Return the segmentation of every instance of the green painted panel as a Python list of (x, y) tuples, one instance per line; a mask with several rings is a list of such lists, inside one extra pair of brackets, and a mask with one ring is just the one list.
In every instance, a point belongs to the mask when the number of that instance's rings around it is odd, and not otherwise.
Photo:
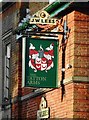
[(68, 8), (71, 3), (70, 2), (66, 3), (64, 1), (64, 5), (63, 2), (60, 7), (53, 11), (50, 15), (51, 18), (59, 14), (60, 18), (61, 17), (59, 13), (66, 9), (67, 8)]
[(48, 88), (54, 88), (58, 87), (57, 83), (58, 83), (57, 75), (58, 71), (57, 69), (58, 69), (58, 40), (48, 39), (43, 39), (31, 38), (27, 38), (26, 43), (25, 60), (25, 87), (31, 87)]
[(61, 0), (58, 0), (54, 2), (46, 7), (47, 8), (43, 9), (49, 13), (53, 12), (55, 9), (59, 7), (60, 3)]

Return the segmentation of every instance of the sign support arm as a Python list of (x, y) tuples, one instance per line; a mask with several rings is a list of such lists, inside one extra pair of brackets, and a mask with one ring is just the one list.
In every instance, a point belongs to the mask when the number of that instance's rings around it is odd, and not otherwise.
[(25, 54), (26, 42), (26, 37), (22, 37), (22, 87), (26, 86), (25, 85), (25, 60), (24, 57), (25, 59)]

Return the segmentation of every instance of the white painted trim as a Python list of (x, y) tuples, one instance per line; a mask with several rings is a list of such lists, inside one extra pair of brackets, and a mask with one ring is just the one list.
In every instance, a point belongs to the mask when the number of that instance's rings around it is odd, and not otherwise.
[(2, 40), (6, 39), (8, 37), (12, 34), (11, 30), (10, 32), (5, 34), (2, 36)]
[(25, 55), (26, 43), (26, 37), (23, 37), (22, 40), (22, 87), (26, 86), (25, 85)]
[(66, 79), (65, 78), (63, 83), (66, 84), (72, 82), (82, 82), (80, 83), (85, 82), (89, 82), (89, 77), (77, 76), (72, 76), (70, 77)]

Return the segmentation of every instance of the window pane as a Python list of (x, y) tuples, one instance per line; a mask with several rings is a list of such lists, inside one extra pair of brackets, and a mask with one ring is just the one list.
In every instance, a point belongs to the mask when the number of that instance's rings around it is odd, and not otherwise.
[(7, 46), (7, 55), (6, 53), (8, 59), (9, 57), (10, 59), (10, 53), (11, 45), (9, 43)]
[(6, 78), (6, 87), (9, 88), (9, 78)]
[(10, 78), (9, 80), (10, 68), (9, 70), (10, 66), (10, 55), (11, 45), (9, 44), (7, 44), (6, 47), (5, 59), (5, 63), (4, 66), (5, 64), (4, 70), (5, 68), (4, 75), (4, 97), (7, 98), (8, 98), (9, 94), (9, 86)]
[(8, 89), (5, 88), (4, 91), (4, 97), (8, 98), (9, 94)]
[(9, 69), (9, 59), (7, 57), (6, 61), (6, 65)]
[(9, 77), (9, 68), (6, 68), (6, 77)]

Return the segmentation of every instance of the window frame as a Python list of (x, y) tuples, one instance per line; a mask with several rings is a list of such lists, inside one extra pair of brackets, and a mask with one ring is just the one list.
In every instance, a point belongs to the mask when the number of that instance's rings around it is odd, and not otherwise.
[[(4, 35), (3, 34), (2, 41), (2, 47), (3, 51), (2, 58), (2, 65), (3, 63), (2, 70), (2, 76), (3, 74), (2, 81), (2, 87), (3, 85), (2, 90), (2, 99), (3, 103), (6, 103), (8, 101), (9, 103), (10, 97), (10, 92), (11, 80), (10, 76), (11, 72), (11, 63), (10, 65), (11, 61), (11, 43), (12, 35), (11, 37), (12, 32), (10, 30), (9, 33)], [(6, 47), (9, 43), (10, 45), (10, 52), (9, 65), (9, 86), (8, 84), (9, 88), (7, 88), (8, 90), (8, 97), (9, 98), (5, 97), (4, 91), (5, 93), (5, 88), (4, 90), (5, 86), (5, 77), (6, 73), (5, 68), (6, 62), (5, 64), (6, 54)], [(8, 67), (7, 66), (7, 68), (8, 68)]]
[[(9, 99), (10, 95), (9, 92), (10, 94), (9, 86), (10, 88), (10, 64), (11, 50), (11, 43), (9, 43), (5, 45), (5, 51), (4, 62), (5, 60), (4, 69), (4, 97), (5, 99)], [(7, 60), (9, 63), (9, 65), (7, 65)], [(10, 46), (9, 50), (8, 49), (8, 48), (9, 44)], [(8, 57), (8, 52), (9, 52), (9, 56)]]

